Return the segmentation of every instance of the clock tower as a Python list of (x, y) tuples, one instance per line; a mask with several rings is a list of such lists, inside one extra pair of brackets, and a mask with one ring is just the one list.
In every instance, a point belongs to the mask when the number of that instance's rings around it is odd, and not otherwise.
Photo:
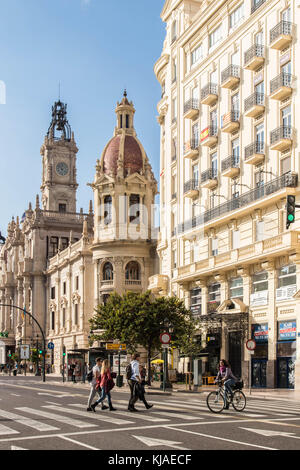
[(41, 153), (43, 160), (42, 185), (41, 184), (42, 198), (42, 209), (58, 212), (76, 212), (76, 192), (78, 186), (76, 176), (76, 156), (78, 149), (75, 142), (73, 133), (67, 119), (67, 105), (59, 101), (55, 102), (52, 108), (52, 120), (43, 144), (41, 148)]

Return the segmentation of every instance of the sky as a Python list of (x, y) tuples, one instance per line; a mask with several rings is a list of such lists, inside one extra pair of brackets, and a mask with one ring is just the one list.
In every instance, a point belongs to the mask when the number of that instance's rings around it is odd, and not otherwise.
[[(150, 160), (157, 180), (159, 182), (159, 164), (160, 130), (157, 121), (157, 104), (160, 99), (161, 89), (153, 70), (154, 65), (161, 53), (165, 36), (165, 26), (160, 17), (165, 0), (0, 0), (0, 195), (1, 207), (0, 230), (5, 236), (8, 224), (12, 217), (21, 216), (28, 207), (29, 200), (35, 206), (36, 194), (40, 194), (42, 164), (40, 149), (51, 121), (51, 107), (59, 96), (59, 82), (61, 100), (68, 105), (68, 117), (79, 151), (77, 155), (77, 177), (79, 185), (77, 196), (77, 211), (83, 206), (84, 212), (88, 211), (89, 200), (93, 198), (92, 189), (86, 185), (94, 180), (96, 163), (109, 139), (113, 136), (116, 120), (115, 109), (117, 101), (121, 101), (125, 87), (135, 107), (135, 128)], [(2, 96), (5, 88), (5, 104)]]

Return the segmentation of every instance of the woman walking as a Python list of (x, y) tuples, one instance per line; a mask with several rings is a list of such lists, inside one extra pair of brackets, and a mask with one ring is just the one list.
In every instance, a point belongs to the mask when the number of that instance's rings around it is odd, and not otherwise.
[(114, 411), (116, 410), (112, 405), (110, 392), (114, 386), (114, 382), (111, 375), (110, 367), (109, 363), (107, 359), (105, 359), (102, 364), (101, 372), (100, 376), (97, 380), (98, 384), (101, 388), (102, 389), (101, 396), (95, 403), (90, 406), (95, 413), (95, 409), (98, 404), (103, 402), (107, 396), (110, 411)]

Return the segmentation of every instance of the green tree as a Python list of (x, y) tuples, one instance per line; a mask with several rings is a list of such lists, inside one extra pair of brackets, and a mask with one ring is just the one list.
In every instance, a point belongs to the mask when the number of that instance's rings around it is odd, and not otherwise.
[(131, 353), (137, 350), (138, 346), (142, 346), (147, 351), (148, 363), (148, 379), (150, 384), (150, 363), (153, 352), (161, 349), (160, 335), (166, 328), (164, 325), (172, 326), (172, 345), (178, 348), (186, 348), (187, 338), (191, 338), (195, 329), (195, 323), (193, 320), (191, 312), (187, 310), (182, 301), (176, 297), (162, 297), (154, 298), (148, 290), (146, 293), (138, 294), (140, 293), (127, 292), (121, 296), (115, 293), (110, 296), (106, 304), (99, 306), (94, 317), (90, 320), (91, 330), (105, 330), (101, 335), (92, 334), (91, 341), (100, 340), (104, 341), (111, 340), (117, 340), (127, 345), (127, 351)]

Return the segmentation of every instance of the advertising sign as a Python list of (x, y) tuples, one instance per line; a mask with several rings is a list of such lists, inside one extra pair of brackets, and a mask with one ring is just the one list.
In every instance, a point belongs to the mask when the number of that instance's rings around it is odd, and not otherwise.
[(256, 324), (252, 325), (252, 337), (255, 341), (257, 343), (263, 343), (268, 341), (268, 325), (267, 323), (265, 324)]
[[(126, 373), (126, 366), (128, 365), (127, 356), (128, 355), (120, 355), (120, 373), (121, 375), (125, 375)], [(119, 355), (114, 355), (113, 358), (113, 370), (114, 372), (118, 372), (119, 360)]]
[(265, 291), (259, 291), (251, 294), (250, 297), (250, 302), (251, 306), (258, 306), (267, 305), (268, 303), (268, 292), (267, 290)]
[(296, 326), (296, 321), (290, 321), (286, 322), (279, 322), (278, 325), (278, 340), (289, 340), (296, 339), (296, 333), (297, 335)]
[(30, 358), (30, 345), (21, 345), (20, 348), (20, 359), (23, 360), (29, 360)]

